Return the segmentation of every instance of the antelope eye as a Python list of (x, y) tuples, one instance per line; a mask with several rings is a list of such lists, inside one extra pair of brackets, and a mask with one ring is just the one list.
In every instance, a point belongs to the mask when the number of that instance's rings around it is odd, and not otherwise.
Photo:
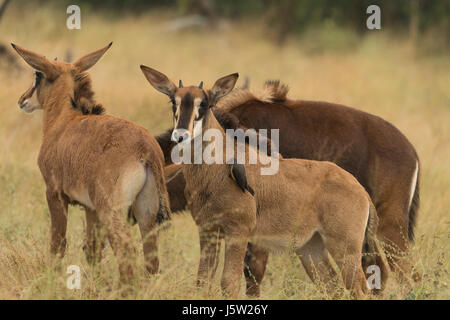
[(40, 82), (43, 77), (43, 74), (41, 72), (37, 71), (35, 73), (35, 87), (37, 87), (38, 86)]
[(207, 108), (208, 106), (208, 102), (205, 100), (204, 100), (200, 103), (200, 107), (203, 108)]

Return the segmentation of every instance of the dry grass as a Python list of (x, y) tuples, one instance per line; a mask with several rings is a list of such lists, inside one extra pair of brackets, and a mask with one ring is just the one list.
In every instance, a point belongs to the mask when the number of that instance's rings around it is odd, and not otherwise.
[[(118, 20), (83, 11), (81, 31), (73, 31), (65, 29), (65, 8), (29, 8), (34, 14), (21, 19), (22, 13), (13, 2), (2, 22), (0, 41), (7, 43), (11, 41), (51, 57), (64, 58), (66, 49), (71, 48), (75, 57), (101, 47), (111, 40), (115, 42), (112, 48), (91, 72), (98, 100), (106, 106), (108, 113), (137, 122), (156, 135), (171, 125), (167, 99), (150, 87), (139, 70), (139, 63), (157, 68), (176, 80), (181, 77), (186, 85), (203, 81), (208, 88), (218, 76), (237, 71), (251, 78), (251, 87), (258, 89), (267, 78), (279, 78), (291, 86), (290, 97), (331, 101), (353, 106), (380, 116), (395, 124), (416, 147), (422, 161), (421, 206), (412, 257), (418, 270), (424, 273), (423, 280), (410, 291), (391, 280), (382, 298), (391, 299), (449, 299), (450, 205), (450, 90), (450, 56), (416, 58), (406, 43), (389, 37), (386, 32), (374, 33), (360, 42), (356, 48), (342, 52), (330, 51), (312, 56), (304, 49), (315, 45), (294, 39), (281, 50), (265, 39), (264, 32), (255, 27), (254, 21), (229, 26), (221, 32), (198, 30), (181, 34), (164, 32), (164, 23), (170, 14), (161, 12), (135, 17), (122, 17)], [(81, 248), (84, 236), (84, 214), (79, 208), (70, 208), (67, 256), (58, 263), (51, 262), (49, 251), (49, 216), (43, 183), (36, 162), (42, 135), (42, 112), (36, 112), (30, 116), (20, 112), (16, 105), (17, 98), (32, 82), (31, 70), (24, 66), (23, 73), (13, 72), (8, 66), (0, 64), (0, 226), (0, 299), (99, 299), (118, 298), (116, 265), (110, 247), (106, 251), (106, 257), (95, 270), (88, 266)], [(174, 217), (172, 227), (162, 232), (160, 244), (161, 274), (148, 278), (141, 264), (133, 298), (162, 299), (221, 298), (218, 277), (211, 289), (195, 289), (195, 276), (199, 255), (198, 238), (195, 225), (189, 213)], [(262, 299), (318, 299), (327, 298), (310, 282), (296, 256), (288, 253), (271, 257), (262, 289)], [(67, 265), (79, 265), (83, 271), (82, 290), (68, 290), (65, 285)]]

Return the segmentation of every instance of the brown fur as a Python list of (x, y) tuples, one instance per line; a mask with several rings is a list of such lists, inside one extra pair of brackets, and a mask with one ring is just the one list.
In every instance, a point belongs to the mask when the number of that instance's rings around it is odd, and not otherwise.
[[(401, 275), (409, 275), (411, 271), (410, 264), (405, 258), (409, 246), (408, 239), (412, 241), (414, 234), (414, 226), (419, 206), (420, 163), (414, 148), (402, 133), (391, 124), (376, 116), (348, 107), (331, 103), (287, 99), (287, 87), (280, 88), (279, 82), (267, 82), (261, 95), (256, 95), (246, 90), (234, 90), (217, 104), (217, 108), (231, 114), (239, 120), (239, 126), (258, 129), (280, 129), (279, 151), (286, 158), (299, 158), (331, 161), (353, 174), (369, 193), (376, 208), (380, 221), (378, 236), (385, 244), (389, 262), (392, 268)], [(411, 205), (408, 209), (411, 183), (414, 175), (416, 163), (418, 164), (417, 182), (413, 194)], [(247, 256), (247, 261), (256, 261), (250, 249)], [(262, 260), (267, 259), (260, 250), (254, 255), (260, 255)], [(262, 278), (261, 274), (254, 274), (254, 278)], [(253, 281), (248, 277), (248, 284)], [(257, 267), (258, 271), (265, 269)], [(415, 279), (421, 278), (416, 274)], [(184, 196), (178, 193), (178, 197)], [(260, 285), (256, 283), (253, 287)]]
[(185, 179), (182, 173), (181, 169), (181, 165), (173, 164), (165, 167), (165, 172), (167, 189), (169, 193), (169, 199), (173, 199), (170, 203), (170, 207), (172, 211), (181, 211), (185, 209), (187, 204), (186, 198), (177, 196), (179, 193), (184, 195)]
[[(225, 261), (222, 279), (222, 288), (227, 296), (236, 297), (248, 242), (264, 250), (278, 251), (293, 247), (301, 259), (310, 277), (315, 281), (319, 279), (329, 287), (333, 286), (334, 271), (328, 259), (327, 251), (332, 255), (341, 270), (345, 285), (357, 297), (361, 297), (368, 289), (361, 265), (363, 242), (379, 256), (379, 252), (375, 244), (376, 214), (368, 194), (353, 176), (333, 163), (294, 159), (284, 159), (279, 155), (279, 171), (274, 175), (260, 175), (261, 164), (244, 164), (248, 182), (255, 190), (254, 196), (242, 191), (229, 176), (230, 164), (181, 164), (186, 183), (185, 193), (188, 206), (200, 232), (201, 257), (198, 272), (199, 284), (210, 281), (216, 270), (221, 239), (225, 239)], [(162, 74), (146, 66), (143, 71), (150, 83), (158, 90), (169, 95), (178, 104), (174, 107), (176, 130), (187, 129), (193, 137), (193, 102), (196, 98), (201, 99), (205, 94), (201, 88), (193, 87), (177, 88)], [(210, 107), (215, 105), (215, 100), (231, 91), (237, 78), (235, 74), (218, 80), (208, 94)], [(201, 110), (203, 131), (213, 128), (220, 131), (224, 140), (225, 132), (210, 109)], [(183, 127), (178, 123), (180, 118), (192, 120)], [(246, 144), (247, 155), (254, 149)], [(203, 141), (203, 151), (210, 142)], [(187, 94), (194, 99), (183, 99)]]
[[(218, 106), (235, 115), (243, 125), (252, 128), (280, 128), (280, 152), (286, 157), (296, 157), (308, 159), (333, 161), (356, 177), (369, 193), (377, 209), (380, 220), (379, 237), (386, 243), (391, 266), (397, 271), (408, 274), (411, 272), (410, 266), (403, 258), (409, 246), (407, 240), (412, 240), (415, 217), (418, 208), (419, 196), (420, 165), (415, 149), (404, 136), (394, 126), (380, 118), (355, 109), (330, 103), (295, 100), (273, 100), (269, 103), (261, 98), (242, 100), (232, 92), (231, 102), (225, 99), (224, 105)], [(411, 195), (410, 188), (417, 162), (419, 166), (418, 177), (412, 203), (408, 208), (408, 202)], [(273, 85), (267, 84), (265, 90), (269, 90)], [(274, 86), (274, 92), (278, 92), (278, 87)]]
[[(363, 292), (367, 291), (364, 274), (361, 265), (363, 242), (368, 215), (368, 209), (371, 204), (369, 196), (351, 175), (333, 164), (294, 159), (280, 159), (279, 173), (273, 176), (260, 176), (259, 165), (246, 165), (247, 179), (256, 192), (254, 197), (240, 191), (232, 181), (227, 178), (227, 170), (225, 165), (185, 165), (182, 170), (186, 180), (186, 190), (188, 206), (199, 228), (202, 241), (202, 249), (214, 245), (216, 252), (212, 256), (212, 250), (203, 250), (199, 268), (199, 281), (209, 281), (215, 272), (210, 267), (216, 265), (216, 255), (219, 248), (213, 238), (217, 234), (224, 238), (226, 243), (226, 257), (222, 280), (222, 284), (225, 294), (235, 297), (243, 264), (246, 249), (248, 242), (270, 251), (278, 251), (291, 247), (295, 248), (312, 280), (322, 282), (332, 290), (333, 270), (329, 265), (326, 254), (321, 256), (322, 261), (316, 261), (312, 264), (308, 261), (317, 255), (317, 249), (306, 253), (302, 250), (315, 237), (319, 237), (324, 243), (321, 249), (330, 252), (342, 271), (347, 289), (352, 290), (356, 297), (362, 297)], [(204, 129), (220, 128), (211, 111), (209, 120), (205, 120)], [(314, 273), (317, 268), (322, 268), (327, 265), (328, 270), (321, 270), (318, 274)], [(369, 219), (371, 230), (375, 228)]]
[(38, 159), (38, 164), (46, 184), (47, 198), (51, 219), (51, 253), (63, 257), (66, 248), (67, 204), (81, 204), (86, 210), (86, 218), (87, 222), (85, 252), (89, 262), (99, 261), (103, 242), (102, 234), (106, 233), (118, 261), (121, 281), (128, 282), (133, 278), (134, 252), (127, 215), (130, 208), (139, 225), (143, 240), (143, 246), (147, 269), (154, 274), (158, 269), (157, 247), (155, 227), (157, 223), (169, 218), (170, 213), (163, 169), (164, 163), (163, 154), (156, 140), (143, 128), (131, 122), (108, 115), (95, 115), (100, 108), (98, 104), (87, 104), (86, 108), (92, 110), (86, 115), (73, 105), (78, 102), (82, 105), (92, 99), (93, 95), (89, 78), (85, 71), (98, 61), (109, 46), (86, 56), (72, 64), (48, 60), (28, 50), (14, 46), (16, 50), (31, 66), (44, 74), (43, 79), (38, 86), (28, 90), (19, 100), (19, 106), (29, 112), (36, 109), (43, 109), (43, 140)]

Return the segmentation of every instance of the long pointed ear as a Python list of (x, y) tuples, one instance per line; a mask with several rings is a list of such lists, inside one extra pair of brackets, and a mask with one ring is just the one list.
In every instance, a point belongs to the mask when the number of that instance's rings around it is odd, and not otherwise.
[(54, 79), (58, 75), (58, 71), (56, 67), (49, 60), (43, 56), (21, 47), (12, 43), (11, 44), (15, 50), (32, 68), (41, 72), (49, 79)]
[(209, 96), (210, 106), (214, 106), (220, 99), (221, 98), (230, 92), (234, 87), (239, 76), (239, 74), (238, 73), (234, 73), (227, 76), (221, 78), (216, 81), (214, 85), (209, 91)]
[(149, 67), (142, 65), (140, 67), (146, 78), (155, 89), (169, 96), (169, 97), (173, 97), (175, 93), (177, 90), (176, 85), (170, 80), (169, 80), (167, 76), (160, 72)]
[(73, 64), (79, 72), (83, 72), (87, 70), (96, 64), (106, 51), (112, 46), (112, 42), (108, 44), (108, 45), (101, 49), (84, 56), (73, 63)]

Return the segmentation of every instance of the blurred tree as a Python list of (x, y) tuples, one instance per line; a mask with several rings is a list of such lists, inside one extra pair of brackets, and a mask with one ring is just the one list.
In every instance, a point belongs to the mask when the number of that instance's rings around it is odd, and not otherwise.
[[(20, 65), (17, 61), (15, 55), (10, 52), (7, 45), (0, 43), (0, 63), (3, 64), (8, 68), (18, 71), (22, 70)], [(0, 5), (0, 23), (7, 6), (10, 1), (11, 0), (3, 0), (1, 4)]]
[(178, 0), (177, 2), (180, 12), (187, 14), (197, 14), (205, 18), (209, 26), (216, 27), (217, 25), (218, 16), (215, 5), (212, 0)]
[(11, 0), (3, 0), (3, 1), (0, 5), (0, 22), (1, 20), (1, 19), (6, 8), (6, 7), (10, 1)]
[(284, 43), (290, 33), (295, 30), (296, 12), (296, 0), (270, 0), (270, 6), (273, 10), (269, 10), (270, 13), (268, 17), (269, 22), (269, 26), (274, 29), (275, 40), (280, 46)]
[(419, 29), (419, 20), (420, 4), (421, 0), (411, 0), (410, 11), (409, 33), (410, 40), (414, 47), (416, 46)]
[[(413, 42), (419, 42), (422, 36), (429, 31), (439, 32), (443, 37), (440, 41), (444, 43), (449, 43), (450, 17), (450, 0), (348, 0), (344, 1), (328, 0), (211, 0), (148, 0), (144, 1), (136, 0), (105, 0), (101, 1), (87, 0), (77, 0), (80, 5), (87, 4), (93, 8), (105, 8), (121, 14), (125, 11), (137, 13), (154, 8), (172, 8), (182, 15), (195, 14), (207, 20), (209, 25), (216, 25), (219, 19), (244, 19), (248, 17), (257, 17), (259, 22), (267, 26), (278, 43), (283, 43), (289, 35), (302, 33), (312, 29), (334, 26), (350, 30), (360, 35), (368, 31), (365, 24), (367, 17), (366, 10), (369, 5), (375, 4), (381, 8), (381, 27), (397, 33), (403, 33), (410, 36)], [(71, 4), (72, 0), (63, 0), (63, 3)], [(55, 2), (55, 0), (39, 0), (43, 2)]]

